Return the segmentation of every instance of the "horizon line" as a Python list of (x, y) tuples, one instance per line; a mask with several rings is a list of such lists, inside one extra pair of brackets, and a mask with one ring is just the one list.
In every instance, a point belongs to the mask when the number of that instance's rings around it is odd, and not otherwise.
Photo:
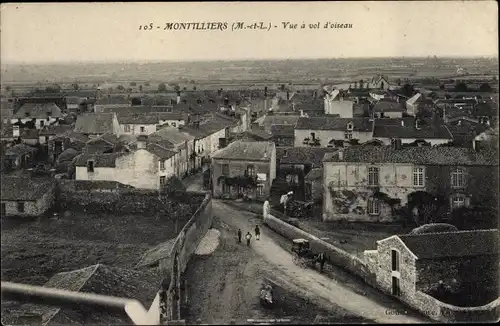
[(439, 56), (437, 55), (387, 56), (363, 56), (341, 57), (313, 57), (291, 58), (235, 58), (229, 59), (225, 58), (215, 59), (191, 59), (187, 60), (177, 59), (124, 59), (102, 60), (69, 60), (47, 61), (33, 61), (29, 62), (12, 60), (13, 61), (8, 61), (2, 60), (1, 64), (2, 66), (11, 65), (43, 65), (74, 64), (108, 64), (145, 63), (180, 63), (215, 62), (221, 62), (225, 61), (230, 62), (253, 61), (299, 61), (328, 60), (371, 59), (434, 59), (434, 57), (438, 59), (494, 59), (498, 58), (498, 54), (494, 55), (443, 55)]

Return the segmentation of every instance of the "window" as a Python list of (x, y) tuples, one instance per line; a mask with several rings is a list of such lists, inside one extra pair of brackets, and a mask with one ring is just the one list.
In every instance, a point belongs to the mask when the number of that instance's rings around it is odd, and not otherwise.
[(143, 133), (145, 132), (145, 127), (143, 126), (140, 127), (140, 132)]
[(1, 215), (4, 216), (6, 215), (6, 205), (7, 204), (3, 203), (1, 205)]
[(88, 161), (87, 162), (87, 172), (92, 173), (94, 172), (94, 161), (90, 160)]
[(391, 250), (391, 257), (392, 267), (392, 271), (400, 271), (400, 267), (399, 265), (400, 261), (399, 252), (396, 250)]
[(44, 120), (40, 120), (40, 127), (44, 127)]
[(130, 125), (124, 125), (124, 132), (130, 132), (131, 130)]
[(23, 213), (25, 212), (25, 206), (24, 202), (18, 202), (17, 204), (17, 208), (18, 212)]
[(347, 125), (347, 129), (348, 131), (352, 131), (353, 129), (353, 124), (352, 123), (348, 123)]
[(346, 131), (344, 134), (345, 139), (347, 140), (351, 140), (353, 135), (352, 136), (352, 131)]
[(315, 132), (311, 133), (311, 138), (313, 141), (317, 138), (315, 138), (315, 133), (313, 133)]
[(165, 170), (165, 161), (160, 161), (160, 170), (163, 171)]
[(257, 187), (257, 195), (259, 196), (263, 196), (264, 194), (264, 185), (262, 184), (258, 184)]
[(166, 182), (166, 178), (165, 176), (161, 176), (160, 179), (160, 186), (162, 187), (164, 186)]
[(452, 197), (452, 203), (453, 209), (465, 206), (465, 197), (460, 195), (456, 195)]
[(451, 186), (454, 188), (460, 188), (465, 187), (465, 173), (464, 169), (460, 168), (457, 168), (453, 170), (451, 174)]
[(379, 215), (380, 213), (380, 203), (377, 199), (373, 198), (371, 198), (368, 200), (368, 204), (367, 211), (368, 209), (368, 214), (373, 215)]
[(255, 174), (255, 169), (254, 165), (249, 165), (248, 164), (247, 169), (246, 171), (248, 176), (254, 176)]
[(379, 184), (379, 168), (377, 167), (370, 167), (368, 170), (368, 182), (369, 186), (378, 186)]
[(422, 167), (415, 167), (413, 171), (413, 182), (414, 186), (419, 187), (423, 187), (424, 185), (424, 168)]
[(227, 164), (222, 164), (222, 175), (227, 176), (229, 176), (229, 165)]

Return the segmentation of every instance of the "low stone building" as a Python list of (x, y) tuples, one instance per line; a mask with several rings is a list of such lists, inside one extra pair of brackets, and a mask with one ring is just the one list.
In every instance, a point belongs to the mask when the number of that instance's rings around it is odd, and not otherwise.
[(1, 206), (2, 216), (16, 216), (25, 217), (42, 215), (50, 209), (53, 203), (54, 199), (55, 182), (53, 179), (7, 176), (2, 176), (1, 181), (2, 185), (1, 190)]
[[(485, 305), (497, 299), (499, 288), (498, 276), (499, 268), (499, 250), (498, 246), (499, 234), (497, 229), (485, 230), (459, 231), (417, 234), (395, 235), (377, 242), (377, 248), (373, 250), (368, 250), (364, 252), (366, 262), (371, 274), (375, 276), (377, 286), (384, 291), (391, 294), (408, 303), (421, 309), (432, 311), (431, 307), (420, 306), (427, 301), (422, 299), (429, 296), (448, 304), (465, 307)], [(420, 294), (424, 292), (427, 296)]]
[(271, 185), (276, 176), (276, 148), (273, 142), (250, 142), (236, 141), (215, 153), (212, 157), (212, 175), (213, 193), (214, 197), (219, 197), (234, 198), (245, 195), (259, 199), (263, 199), (269, 196)]

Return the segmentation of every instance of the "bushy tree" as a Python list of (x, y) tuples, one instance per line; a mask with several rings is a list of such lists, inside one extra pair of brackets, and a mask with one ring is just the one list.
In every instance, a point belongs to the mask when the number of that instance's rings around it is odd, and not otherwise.
[(483, 83), (479, 88), (479, 91), (482, 92), (490, 92), (492, 91), (492, 87), (487, 83)]
[(468, 89), (467, 85), (463, 82), (460, 82), (455, 85), (455, 91), (458, 92), (467, 92), (468, 90)]
[(187, 189), (183, 182), (176, 176), (171, 176), (166, 182), (162, 190), (169, 197), (175, 197), (184, 195), (186, 193)]
[(160, 83), (158, 86), (158, 91), (161, 92), (165, 92), (167, 88), (165, 83)]

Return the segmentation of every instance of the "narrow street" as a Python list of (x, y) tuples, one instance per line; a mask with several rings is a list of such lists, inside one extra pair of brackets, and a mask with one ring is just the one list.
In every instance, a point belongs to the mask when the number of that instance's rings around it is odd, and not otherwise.
[[(190, 265), (188, 279), (192, 301), (188, 315), (205, 323), (227, 323), (234, 321), (241, 323), (250, 318), (289, 318), (293, 322), (313, 323), (318, 316), (328, 317), (328, 322), (397, 323), (426, 323), (428, 319), (410, 310), (394, 299), (383, 298), (382, 294), (365, 284), (361, 284), (345, 272), (329, 270), (329, 277), (311, 268), (303, 268), (293, 263), (291, 253), (283, 248), (289, 241), (262, 225), (262, 220), (255, 214), (240, 210), (217, 199), (213, 199), (212, 208), (215, 221), (214, 228), (221, 230), (221, 240), (218, 249), (210, 256), (194, 257)], [(271, 282), (279, 291), (279, 306), (271, 310), (260, 308), (258, 299), (260, 287), (263, 282)], [(244, 234), (249, 231), (253, 234), (253, 230), (258, 223), (261, 229), (261, 238), (259, 242), (253, 238), (250, 247), (237, 243), (237, 230), (241, 229)], [(309, 305), (308, 309), (299, 309), (305, 304)], [(189, 190), (199, 186), (191, 185)], [(195, 184), (201, 182), (193, 178)]]

